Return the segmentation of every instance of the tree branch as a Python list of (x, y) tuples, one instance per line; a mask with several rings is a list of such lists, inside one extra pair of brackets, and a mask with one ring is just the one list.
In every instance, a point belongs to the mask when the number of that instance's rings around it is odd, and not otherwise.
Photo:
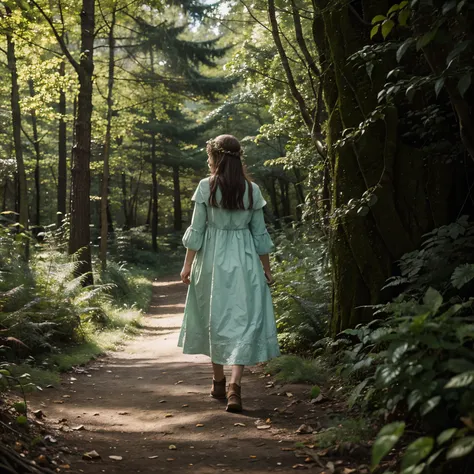
[(44, 11), (41, 7), (35, 0), (31, 0), (31, 3), (36, 7), (47, 22), (50, 26), (53, 32), (53, 33), (57, 40), (61, 49), (77, 73), (79, 73), (79, 65), (77, 61), (73, 57), (65, 44), (63, 36), (59, 34), (59, 33), (54, 25), (52, 20)]
[(297, 87), (294, 78), (291, 68), (289, 64), (288, 57), (281, 41), (275, 10), (275, 0), (268, 0), (268, 14), (271, 26), (271, 31), (273, 39), (278, 51), (283, 68), (287, 77), (288, 83), (291, 93), (298, 105), (303, 120), (310, 132), (313, 128), (313, 122), (308, 110), (304, 99)]

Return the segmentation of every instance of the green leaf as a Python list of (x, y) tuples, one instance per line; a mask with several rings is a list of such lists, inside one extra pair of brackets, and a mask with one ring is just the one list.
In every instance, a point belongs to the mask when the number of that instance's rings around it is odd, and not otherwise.
[(430, 454), (433, 449), (434, 445), (434, 439), (431, 437), (420, 437), (409, 445), (403, 457), (401, 464), (401, 469), (406, 469), (411, 466), (416, 465)]
[(430, 399), (421, 406), (420, 411), (420, 415), (424, 416), (430, 412), (437, 406), (438, 406), (441, 400), (441, 396), (435, 396)]
[(416, 89), (414, 85), (412, 85), (408, 87), (406, 91), (406, 96), (409, 101), (412, 102), (416, 92)]
[(474, 372), (474, 363), (466, 359), (462, 358), (453, 358), (448, 360), (444, 365), (443, 363), (443, 367), (455, 373), (463, 373), (471, 371)]
[(418, 38), (416, 45), (416, 47), (417, 51), (427, 46), (433, 40), (436, 35), (437, 31), (436, 29), (435, 29), (428, 32), (422, 36)]
[(431, 287), (429, 287), (424, 296), (423, 301), (425, 305), (429, 307), (433, 314), (435, 314), (438, 310), (443, 302), (443, 298), (441, 294), (436, 290)]
[(0, 374), (7, 376), (11, 376), (11, 373), (6, 369), (0, 369)]
[(349, 409), (353, 409), (352, 408), (362, 392), (365, 387), (369, 381), (369, 379), (365, 379), (365, 380), (358, 384), (352, 392), (348, 400), (348, 403)]
[(431, 465), (439, 456), (444, 450), (444, 448), (443, 448), (441, 449), (440, 449), (431, 455), (426, 462), (427, 465)]
[(474, 382), (474, 371), (468, 371), (470, 372), (465, 372), (459, 375), (457, 375), (451, 378), (445, 386), (445, 388), (461, 388), (469, 386)]
[(320, 395), (321, 391), (320, 387), (316, 385), (311, 388), (310, 396), (312, 400), (313, 399), (317, 398)]
[(459, 79), (458, 86), (458, 90), (461, 96), (464, 97), (464, 96), (471, 85), (471, 72), (469, 72), (465, 74)]
[(382, 23), (382, 30), (381, 28), (383, 38), (386, 39), (387, 37), (390, 33), (395, 25), (394, 21), (390, 19), (387, 20)]
[(419, 465), (415, 465), (408, 467), (408, 468), (401, 471), (400, 474), (422, 474), (425, 468), (425, 463), (423, 463)]
[(26, 404), (23, 402), (15, 402), (13, 405), (13, 407), (17, 412), (22, 414), (26, 414), (27, 410)]
[(409, 48), (413, 43), (414, 42), (413, 38), (408, 38), (408, 39), (404, 41), (404, 42), (398, 49), (396, 53), (396, 58), (399, 63)]
[(421, 401), (423, 397), (421, 392), (419, 389), (415, 389), (408, 395), (407, 400), (408, 409), (410, 410)]
[(470, 264), (466, 263), (457, 267), (454, 271), (451, 280), (452, 285), (458, 290), (474, 278), (474, 264)]
[(471, 43), (471, 40), (467, 40), (457, 44), (449, 54), (446, 59), (447, 68), (448, 67), (450, 67), (452, 61), (458, 57)]
[(454, 435), (457, 431), (457, 428), (451, 428), (445, 430), (438, 435), (437, 440), (438, 445), (441, 445), (451, 440)]
[(370, 39), (374, 39), (373, 38), (378, 32), (380, 28), (380, 24), (376, 24), (371, 30), (370, 35)]
[(446, 14), (453, 9), (456, 8), (457, 2), (456, 0), (452, 0), (448, 1), (443, 5), (442, 12), (444, 15)]
[(365, 67), (368, 75), (370, 79), (372, 78), (372, 74), (374, 67), (374, 63), (372, 62), (368, 62)]
[(411, 14), (411, 9), (407, 8), (403, 8), (405, 9), (401, 10), (398, 16), (398, 19), (399, 25), (404, 27), (407, 26), (408, 20)]
[(23, 415), (21, 415), (16, 418), (16, 420), (17, 424), (21, 425), (25, 425), (28, 421), (27, 417)]
[(400, 9), (400, 5), (398, 4), (394, 4), (389, 10), (387, 14), (387, 16), (394, 12), (398, 11)]
[(382, 15), (376, 15), (372, 20), (372, 25), (379, 23), (385, 20), (386, 20), (386, 16)]
[(445, 77), (440, 77), (435, 83), (435, 90), (436, 96), (437, 98), (439, 94), (445, 83)]
[(460, 439), (456, 441), (453, 445), (448, 451), (446, 455), (446, 459), (453, 459), (463, 457), (470, 453), (474, 448), (474, 436), (469, 436)]
[(392, 449), (404, 433), (405, 427), (405, 422), (394, 422), (383, 427), (378, 434), (376, 439), (372, 448), (372, 468), (376, 467), (380, 462)]

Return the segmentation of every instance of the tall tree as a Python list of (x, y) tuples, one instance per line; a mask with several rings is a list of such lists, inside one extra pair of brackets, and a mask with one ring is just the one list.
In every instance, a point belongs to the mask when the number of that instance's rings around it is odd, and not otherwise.
[(73, 57), (64, 40), (64, 22), (61, 33), (57, 30), (52, 19), (36, 1), (32, 0), (32, 4), (37, 8), (49, 25), (64, 54), (76, 72), (79, 84), (79, 90), (77, 102), (77, 116), (75, 126), (75, 133), (72, 154), (72, 173), (71, 187), (69, 253), (77, 256), (78, 262), (76, 271), (78, 275), (84, 275), (84, 284), (93, 284), (90, 238), (90, 188), (91, 128), (94, 63), (93, 59), (95, 27), (95, 0), (83, 0), (80, 17), (81, 33), (80, 57), (79, 62)]
[[(21, 136), (22, 118), (21, 113), (17, 65), (17, 61), (13, 36), (14, 23), (12, 21), (12, 10), (8, 5), (4, 5), (4, 12), (1, 12), (2, 19), (6, 19), (6, 27), (5, 32), (7, 43), (7, 62), (11, 80), (11, 101), (12, 123), (14, 148), (16, 161), (16, 173), (18, 185), (18, 195), (19, 223), (23, 231), (28, 230), (28, 205), (27, 184)], [(28, 256), (28, 246), (26, 246), (26, 251), (25, 255)]]
[(108, 68), (107, 105), (106, 130), (103, 154), (103, 169), (101, 199), (101, 226), (100, 255), (102, 270), (105, 270), (107, 265), (107, 250), (108, 242), (109, 220), (108, 216), (109, 202), (108, 192), (109, 188), (109, 168), (110, 152), (112, 132), (113, 100), (113, 93), (115, 74), (115, 50), (116, 46), (115, 29), (117, 10), (117, 3), (113, 0), (110, 22), (106, 22), (108, 27), (108, 45), (109, 51)]

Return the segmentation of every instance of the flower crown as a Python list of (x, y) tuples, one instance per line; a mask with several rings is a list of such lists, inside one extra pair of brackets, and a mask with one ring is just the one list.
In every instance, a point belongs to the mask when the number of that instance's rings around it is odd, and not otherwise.
[(242, 156), (243, 152), (242, 147), (241, 149), (237, 151), (233, 151), (227, 150), (223, 148), (213, 139), (209, 139), (206, 143), (212, 150), (218, 152), (239, 158)]

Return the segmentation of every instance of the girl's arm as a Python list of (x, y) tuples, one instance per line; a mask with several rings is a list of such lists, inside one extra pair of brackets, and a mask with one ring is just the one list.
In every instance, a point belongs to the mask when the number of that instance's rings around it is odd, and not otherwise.
[(182, 282), (188, 285), (190, 284), (190, 278), (191, 268), (196, 252), (195, 250), (187, 249), (185, 259), (182, 270), (180, 275), (181, 277)]

